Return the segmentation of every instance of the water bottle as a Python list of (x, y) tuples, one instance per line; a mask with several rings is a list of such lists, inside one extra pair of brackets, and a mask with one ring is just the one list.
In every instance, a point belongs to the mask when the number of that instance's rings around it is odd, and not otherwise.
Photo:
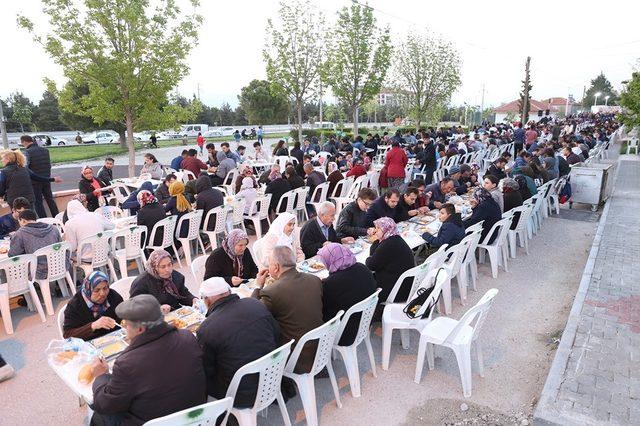
[(205, 304), (203, 300), (198, 298), (199, 299), (194, 299), (194, 308), (203, 315), (206, 315), (207, 309)]

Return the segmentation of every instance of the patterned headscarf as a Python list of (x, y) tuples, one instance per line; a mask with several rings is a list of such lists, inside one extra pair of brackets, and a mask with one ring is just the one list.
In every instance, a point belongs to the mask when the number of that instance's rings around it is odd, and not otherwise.
[(269, 177), (269, 181), (274, 181), (274, 180), (279, 178), (282, 176), (279, 170), (273, 169), (270, 172)]
[(476, 188), (473, 193), (473, 196), (479, 205), (480, 204), (485, 201), (491, 199), (493, 199), (492, 196), (489, 191), (488, 191), (484, 188), (479, 187), (481, 188)]
[(171, 196), (176, 196), (176, 209), (180, 212), (190, 211), (192, 207), (191, 205), (184, 195), (185, 189), (185, 185), (181, 182), (177, 180), (170, 184), (169, 188), (169, 192)]
[(137, 200), (141, 207), (143, 207), (149, 204), (158, 203), (157, 199), (151, 192), (146, 190), (141, 190), (137, 195)]
[(354, 265), (357, 261), (354, 255), (349, 248), (337, 243), (330, 243), (322, 247), (318, 252), (318, 254), (330, 273), (346, 269)]
[(222, 247), (226, 253), (233, 261), (234, 271), (238, 271), (236, 276), (242, 277), (243, 271), (243, 263), (242, 261), (243, 255), (238, 256), (235, 251), (235, 246), (243, 240), (246, 240), (248, 244), (248, 237), (245, 231), (241, 229), (233, 229), (223, 241), (222, 243)]
[(178, 299), (184, 299), (184, 297), (180, 295), (176, 286), (171, 277), (165, 278), (160, 277), (158, 270), (158, 265), (163, 259), (168, 258), (172, 260), (170, 254), (166, 251), (162, 249), (155, 249), (150, 255), (147, 262), (145, 270), (149, 274), (154, 278), (160, 280), (162, 283), (162, 291)]
[(107, 286), (109, 286), (109, 281), (107, 275), (100, 271), (94, 271), (84, 279), (81, 290), (82, 290), (82, 295), (88, 307), (92, 313), (94, 318), (98, 318), (104, 315), (104, 314), (110, 306), (107, 299), (101, 304), (96, 303), (91, 300), (91, 296), (94, 289), (103, 282), (107, 282)]
[(383, 233), (381, 240), (383, 241), (392, 236), (398, 235), (398, 233), (395, 221), (391, 218), (387, 217), (381, 217), (374, 221), (374, 225), (379, 228), (382, 229)]
[(508, 192), (517, 191), (519, 190), (519, 185), (518, 183), (515, 179), (511, 178), (505, 178), (501, 180), (501, 183), (503, 191), (503, 192), (508, 193)]
[(87, 199), (86, 194), (82, 193), (78, 193), (71, 199), (74, 200), (79, 201), (82, 205), (86, 207), (87, 203)]
[(338, 170), (338, 166), (336, 162), (329, 162), (327, 166), (327, 170), (328, 174), (330, 174), (335, 171)]

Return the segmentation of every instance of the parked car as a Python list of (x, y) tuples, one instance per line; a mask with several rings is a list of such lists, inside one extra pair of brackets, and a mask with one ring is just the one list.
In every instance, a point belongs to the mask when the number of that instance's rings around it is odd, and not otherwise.
[[(71, 143), (68, 141), (59, 137), (47, 134), (31, 134), (32, 137), (36, 143), (40, 146), (63, 146)], [(75, 144), (75, 141), (72, 143)]]
[(117, 132), (110, 130), (102, 130), (100, 131), (94, 132), (86, 134), (82, 137), (84, 143), (90, 144), (91, 143), (102, 144), (115, 143), (119, 143), (120, 136)]

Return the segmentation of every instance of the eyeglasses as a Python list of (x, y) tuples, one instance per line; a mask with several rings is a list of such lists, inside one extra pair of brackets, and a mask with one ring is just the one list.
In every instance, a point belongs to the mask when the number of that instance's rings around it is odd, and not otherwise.
[(370, 207), (373, 203), (373, 201), (367, 201), (363, 199), (359, 199), (366, 207)]

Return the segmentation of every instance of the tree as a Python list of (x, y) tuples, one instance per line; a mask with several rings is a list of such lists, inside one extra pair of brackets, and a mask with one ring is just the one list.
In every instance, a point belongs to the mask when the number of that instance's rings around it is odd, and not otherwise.
[(302, 140), (302, 110), (304, 102), (313, 96), (319, 79), (320, 68), (325, 55), (324, 42), (324, 19), (322, 14), (315, 12), (315, 8), (307, 0), (303, 2), (296, 0), (285, 4), (283, 0), (280, 4), (278, 26), (272, 19), (268, 19), (267, 30), (267, 38), (263, 53), (268, 79), (276, 88), (280, 92), (295, 102), (298, 128), (298, 140)]
[(90, 91), (75, 104), (65, 104), (60, 96), (60, 107), (73, 113), (90, 117), (98, 124), (110, 121), (122, 123), (126, 129), (126, 139), (129, 157), (129, 175), (133, 177), (135, 170), (135, 154), (133, 131), (145, 128), (165, 128), (178, 123), (176, 112), (183, 113), (178, 105), (166, 107), (170, 102), (169, 94), (189, 71), (186, 58), (193, 45), (197, 42), (197, 28), (203, 19), (195, 12), (199, 0), (188, 0), (194, 10), (185, 14), (173, 0), (63, 0), (43, 0), (43, 12), (50, 19), (47, 27), (53, 30), (45, 35), (35, 34), (36, 26), (27, 18), (19, 15), (18, 23), (33, 34), (34, 38), (63, 70), (65, 77), (76, 85), (86, 81)]
[(420, 125), (425, 120), (430, 123), (437, 122), (453, 94), (461, 84), (460, 72), (461, 62), (459, 55), (452, 44), (440, 38), (419, 35), (410, 33), (396, 51), (393, 72), (397, 95), (401, 101), (407, 105), (409, 116), (416, 124), (416, 131), (420, 130)]
[(238, 97), (241, 106), (246, 113), (247, 119), (249, 124), (275, 124), (283, 122), (286, 119), (289, 106), (289, 102), (284, 94), (278, 92), (268, 81), (254, 79), (246, 86), (241, 89), (241, 93)]
[(527, 57), (525, 68), (525, 80), (522, 81), (523, 89), (520, 95), (520, 99), (518, 105), (521, 112), (520, 120), (523, 125), (527, 123), (529, 119), (530, 105), (530, 93), (532, 89), (532, 85), (530, 82), (530, 57)]
[(11, 113), (10, 118), (12, 121), (20, 126), (20, 132), (24, 133), (24, 127), (29, 125), (32, 123), (33, 105), (29, 99), (20, 92), (15, 92), (9, 96), (9, 104), (11, 108)]
[(233, 123), (239, 125), (245, 125), (249, 124), (248, 120), (247, 119), (247, 115), (245, 111), (242, 107), (243, 106), (237, 106), (234, 111), (233, 114)]
[(582, 106), (589, 107), (594, 106), (596, 99), (594, 94), (599, 93), (598, 100), (598, 104), (605, 104), (605, 96), (609, 96), (607, 103), (609, 105), (616, 105), (620, 99), (617, 92), (614, 90), (612, 85), (602, 72), (595, 78), (591, 80), (590, 86), (585, 93)]
[(225, 102), (222, 106), (219, 111), (218, 117), (218, 121), (220, 126), (228, 126), (233, 124), (234, 114), (233, 110), (229, 104)]
[(624, 111), (622, 115), (622, 120), (631, 130), (633, 127), (640, 126), (640, 72), (634, 72), (630, 81), (626, 85), (620, 96), (620, 104), (624, 107)]
[(329, 43), (328, 55), (329, 59), (326, 64), (326, 79), (336, 97), (344, 104), (352, 109), (353, 119), (353, 134), (358, 135), (358, 109), (380, 92), (386, 75), (386, 71), (391, 53), (391, 48), (389, 28), (379, 29), (376, 25), (376, 20), (370, 7), (355, 2), (349, 7), (344, 7), (338, 14), (336, 25)]
[(39, 131), (53, 131), (68, 130), (67, 126), (61, 121), (61, 115), (57, 97), (52, 91), (46, 90), (43, 94), (41, 99), (36, 109), (34, 110), (33, 121)]

